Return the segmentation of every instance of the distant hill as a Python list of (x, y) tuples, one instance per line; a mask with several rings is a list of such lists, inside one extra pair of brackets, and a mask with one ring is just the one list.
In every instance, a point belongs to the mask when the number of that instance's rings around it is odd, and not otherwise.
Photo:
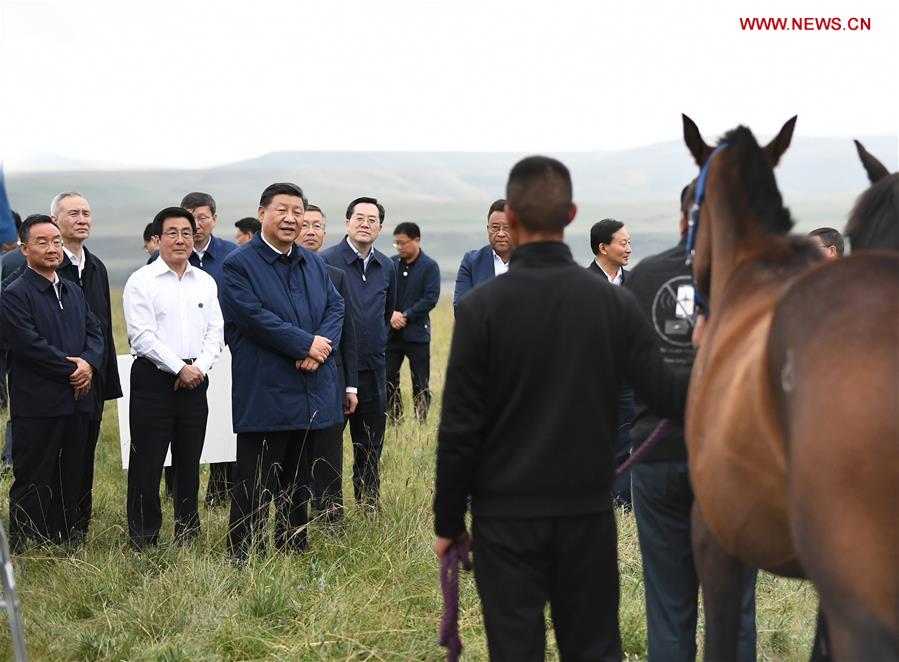
[[(76, 161), (66, 170), (30, 172), (7, 171), (7, 186), (13, 208), (23, 214), (47, 211), (50, 199), (61, 190), (79, 190), (91, 201), (96, 221), (90, 245), (108, 264), (113, 280), (120, 283), (144, 261), (140, 236), (144, 226), (162, 207), (177, 204), (186, 192), (197, 190), (213, 193), (219, 207), (218, 235), (231, 238), (235, 219), (255, 214), (259, 193), (272, 181), (295, 181), (329, 216), (329, 245), (343, 236), (343, 212), (348, 201), (359, 195), (375, 195), (387, 206), (386, 236), (399, 221), (414, 220), (423, 227), (423, 248), (439, 261), (444, 279), (452, 280), (463, 251), (485, 244), (485, 213), (491, 201), (502, 196), (509, 168), (525, 154), (456, 152), (279, 152), (204, 170), (108, 170), (105, 164), (86, 170)], [(675, 241), (678, 196), (681, 189), (698, 171), (682, 142), (674, 141), (625, 150), (552, 154), (571, 168), (579, 214), (567, 235), (577, 258), (586, 264), (590, 257), (587, 235), (590, 224), (603, 217), (615, 217), (627, 223), (634, 239), (635, 260), (659, 250)], [(779, 186), (802, 232), (824, 224), (842, 229), (855, 197), (868, 185), (850, 139), (796, 137), (778, 170)], [(862, 137), (862, 142), (892, 170), (896, 169), (897, 147), (896, 136)], [(390, 254), (389, 237), (385, 236), (376, 244)], [(46, 167), (55, 162), (47, 156), (40, 162)]]

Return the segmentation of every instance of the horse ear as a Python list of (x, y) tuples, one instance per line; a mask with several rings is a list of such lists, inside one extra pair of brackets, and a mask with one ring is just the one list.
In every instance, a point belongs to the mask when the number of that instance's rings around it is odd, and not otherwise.
[(889, 175), (889, 171), (877, 158), (870, 154), (858, 140), (854, 140), (859, 157), (868, 175), (869, 180), (872, 184)]
[(793, 117), (785, 123), (778, 134), (765, 148), (767, 154), (773, 167), (777, 165), (782, 155), (786, 151), (790, 144), (798, 115)]
[(697, 165), (701, 168), (713, 150), (710, 146), (706, 145), (702, 137), (696, 124), (686, 115), (682, 113), (683, 125), (683, 132), (685, 143), (693, 156)]

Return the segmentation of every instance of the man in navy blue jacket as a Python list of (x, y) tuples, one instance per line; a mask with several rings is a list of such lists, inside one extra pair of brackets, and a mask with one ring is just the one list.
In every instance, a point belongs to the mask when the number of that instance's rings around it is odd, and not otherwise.
[(345, 272), (352, 297), (352, 313), (356, 328), (357, 341), (359, 401), (356, 410), (349, 418), (354, 454), (353, 484), (357, 502), (377, 507), (380, 489), (380, 459), (386, 422), (386, 390), (385, 351), (390, 320), (394, 309), (396, 278), (394, 266), (388, 257), (372, 246), (382, 230), (385, 214), (384, 208), (375, 198), (361, 197), (350, 202), (346, 212), (347, 236), (336, 245), (323, 252), (322, 256), (327, 263)]
[[(316, 438), (312, 455), (312, 485), (313, 511), (322, 512), (327, 523), (338, 526), (343, 520), (342, 476), (343, 466), (343, 432), (346, 419), (341, 419), (340, 423), (320, 432)], [(338, 268), (326, 265), (330, 279), (344, 300), (345, 310), (341, 339), (334, 353), (342, 390), (345, 394), (344, 411), (345, 416), (352, 414), (358, 403), (358, 386), (357, 377), (358, 369), (355, 327), (352, 315), (352, 300), (345, 273)], [(326, 235), (326, 218), (324, 212), (317, 205), (307, 204), (297, 243), (316, 253), (320, 251)]]
[(96, 404), (97, 392), (92, 388), (94, 375), (103, 366), (104, 350), (103, 334), (97, 318), (90, 312), (81, 289), (69, 281), (60, 279), (56, 271), (62, 260), (63, 253), (61, 232), (48, 216), (34, 215), (23, 223), (20, 234), (28, 269), (6, 288), (0, 301), (0, 322), (3, 336), (10, 351), (10, 410), (16, 447), (13, 457), (14, 482), (10, 489), (10, 538), (14, 550), (21, 550), (27, 538), (38, 542), (69, 543), (79, 541), (76, 523), (89, 421)]
[[(180, 206), (193, 214), (196, 222), (196, 230), (194, 238), (194, 248), (188, 262), (212, 276), (218, 286), (220, 302), (223, 287), (222, 270), (224, 259), (238, 246), (234, 242), (213, 236), (213, 230), (217, 222), (216, 204), (214, 198), (206, 192), (191, 192), (182, 199)], [(230, 486), (230, 480), (233, 463), (222, 462), (209, 464), (210, 469), (205, 500), (207, 506), (220, 506), (227, 503)]]
[(431, 327), (429, 314), (438, 301), (440, 290), (440, 276), (438, 264), (421, 250), (421, 237), (419, 225), (412, 222), (399, 223), (394, 232), (394, 245), (398, 254), (392, 258), (396, 267), (397, 287), (396, 305), (390, 321), (391, 330), (386, 352), (388, 413), (395, 422), (402, 418), (402, 398), (400, 390), (400, 370), (404, 357), (409, 358), (413, 392), (413, 399), (417, 420), (422, 423), (426, 420), (431, 399), (429, 387), (429, 378)]
[(310, 453), (316, 433), (343, 421), (343, 398), (332, 349), (340, 344), (345, 304), (330, 280), (325, 264), (315, 253), (294, 244), (304, 214), (306, 198), (296, 184), (278, 183), (267, 186), (260, 199), (259, 213), (262, 229), (251, 241), (225, 259), (221, 300), (225, 322), (225, 337), (232, 354), (233, 425), (237, 436), (237, 455), (231, 494), (229, 553), (236, 562), (244, 561), (254, 545), (264, 549), (270, 501), (276, 499), (275, 546), (300, 552), (307, 547)]
[(507, 271), (512, 248), (511, 238), (505, 216), (505, 199), (498, 199), (492, 203), (488, 211), (487, 221), (488, 245), (476, 250), (469, 251), (463, 256), (456, 279), (453, 302), (454, 310), (462, 296), (475, 286)]

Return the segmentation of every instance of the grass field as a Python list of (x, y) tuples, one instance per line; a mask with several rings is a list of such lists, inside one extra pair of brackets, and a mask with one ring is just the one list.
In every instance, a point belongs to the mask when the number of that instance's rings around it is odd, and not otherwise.
[[(94, 520), (87, 545), (70, 556), (60, 551), (35, 550), (17, 560), (16, 569), (30, 655), (35, 660), (437, 660), (445, 656), (436, 639), (442, 607), (433, 543), (431, 508), (435, 441), (452, 321), (451, 305), (446, 297), (433, 315), (432, 374), (435, 401), (426, 427), (410, 423), (388, 428), (383, 459), (382, 513), (375, 517), (364, 516), (349, 503), (344, 531), (332, 534), (312, 523), (309, 552), (300, 556), (276, 554), (252, 560), (246, 568), (233, 568), (226, 559), (227, 510), (200, 510), (205, 533), (188, 549), (171, 547), (171, 502), (164, 502), (164, 544), (152, 552), (136, 555), (127, 544), (125, 512), (126, 476), (120, 466), (115, 403), (108, 403), (97, 459)], [(759, 660), (807, 660), (814, 627), (816, 596), (809, 585), (761, 574), (758, 585)], [(627, 659), (645, 659), (646, 651), (642, 574), (633, 515), (619, 514), (622, 636)], [(471, 575), (462, 578), (460, 627), (466, 659), (479, 660), (487, 657), (478, 599)], [(113, 298), (117, 346), (121, 354), (127, 349), (119, 292)], [(12, 657), (9, 631), (0, 631), (0, 657)], [(9, 476), (0, 483), (0, 502), (6, 519)], [(404, 370), (403, 383), (407, 400), (410, 380)], [(349, 480), (344, 480), (344, 494), (353, 494)], [(352, 466), (347, 440), (345, 466)], [(550, 637), (549, 659), (555, 659)]]

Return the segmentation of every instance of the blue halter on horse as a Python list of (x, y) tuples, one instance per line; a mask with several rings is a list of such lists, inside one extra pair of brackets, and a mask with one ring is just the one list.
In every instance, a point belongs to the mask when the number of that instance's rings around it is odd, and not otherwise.
[[(695, 254), (695, 245), (699, 222), (700, 210), (704, 197), (708, 173), (715, 157), (724, 149), (728, 147), (728, 143), (720, 143), (712, 152), (703, 165), (697, 183), (693, 205), (690, 211), (686, 249), (686, 265), (691, 267)], [(694, 300), (698, 306), (706, 310), (708, 316), (709, 309), (694, 282)]]

